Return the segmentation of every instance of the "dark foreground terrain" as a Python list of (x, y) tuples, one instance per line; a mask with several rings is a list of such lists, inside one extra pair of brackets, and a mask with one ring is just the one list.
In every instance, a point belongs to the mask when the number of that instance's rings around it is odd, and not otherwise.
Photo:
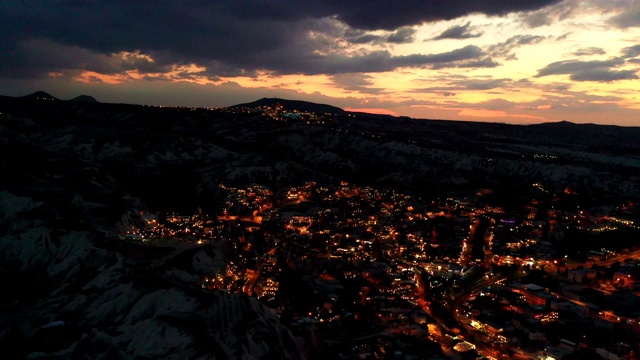
[(226, 109), (165, 108), (80, 101), (69, 101), (0, 97), (0, 266), (0, 343), (6, 358), (181, 359), (312, 359), (323, 346), (290, 329), (278, 313), (284, 306), (269, 307), (252, 295), (203, 289), (197, 281), (223, 270), (236, 255), (231, 244), (208, 243), (197, 248), (183, 243), (148, 246), (117, 239), (134, 221), (146, 221), (142, 214), (164, 212), (221, 214), (227, 194), (220, 189), (260, 184), (277, 192), (306, 183), (335, 184), (344, 181), (364, 186), (399, 191), (425, 199), (450, 197), (479, 189), (490, 189), (493, 202), (507, 210), (523, 208), (543, 183), (545, 192), (575, 194), (573, 201), (580, 207), (640, 198), (640, 128), (572, 124), (567, 122), (525, 126), (412, 119), (344, 112), (339, 109), (275, 99)]

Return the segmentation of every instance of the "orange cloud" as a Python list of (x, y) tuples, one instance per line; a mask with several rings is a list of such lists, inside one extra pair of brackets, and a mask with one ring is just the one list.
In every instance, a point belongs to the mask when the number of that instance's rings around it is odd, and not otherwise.
[(531, 115), (519, 114), (511, 114), (504, 111), (498, 110), (476, 109), (462, 109), (458, 115), (463, 116), (498, 119), (501, 118), (511, 118), (528, 119), (540, 121), (541, 120), (547, 120), (541, 117)]
[(121, 84), (128, 80), (132, 79), (128, 74), (126, 75), (121, 74), (111, 75), (107, 75), (91, 71), (84, 71), (72, 79), (84, 83), (94, 83), (117, 84)]

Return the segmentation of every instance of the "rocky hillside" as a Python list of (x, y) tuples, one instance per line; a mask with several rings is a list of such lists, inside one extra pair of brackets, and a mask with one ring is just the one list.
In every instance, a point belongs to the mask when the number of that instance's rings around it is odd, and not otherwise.
[(278, 316), (255, 299), (245, 295), (203, 290), (197, 280), (226, 266), (229, 249), (224, 240), (199, 247), (178, 244), (153, 247), (116, 240), (119, 227), (139, 219), (140, 212), (148, 208), (141, 198), (168, 208), (186, 199), (184, 207), (193, 212), (196, 200), (185, 198), (197, 193), (194, 188), (203, 178), (193, 171), (196, 160), (211, 164), (221, 161), (220, 155), (208, 150), (199, 155), (197, 146), (189, 146), (190, 154), (180, 149), (190, 140), (176, 137), (168, 120), (157, 133), (147, 132), (155, 126), (150, 121), (145, 129), (126, 126), (127, 116), (134, 116), (125, 109), (104, 113), (100, 108), (73, 107), (69, 108), (37, 108), (31, 113), (8, 114), (3, 108), (0, 123), (0, 147), (5, 154), (0, 162), (0, 280), (3, 284), (0, 300), (0, 343), (6, 358), (88, 359), (217, 359), (232, 358), (255, 359), (307, 359), (300, 340), (279, 323)]

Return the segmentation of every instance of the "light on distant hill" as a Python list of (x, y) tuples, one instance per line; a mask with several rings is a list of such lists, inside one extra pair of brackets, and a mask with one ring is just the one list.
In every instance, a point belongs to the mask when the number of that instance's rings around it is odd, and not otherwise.
[(38, 91), (21, 97), (25, 99), (41, 100), (45, 100), (49, 101), (60, 100), (43, 91)]

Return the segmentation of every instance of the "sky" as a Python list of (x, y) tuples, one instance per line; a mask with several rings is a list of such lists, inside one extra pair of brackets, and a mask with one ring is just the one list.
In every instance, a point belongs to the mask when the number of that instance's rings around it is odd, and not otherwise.
[(182, 106), (223, 107), (269, 97), (314, 101), (353, 110), (430, 119), (464, 120), (528, 124), (559, 121), (640, 126), (640, 0), (318, 0), (46, 0), (0, 0), (0, 95), (19, 96), (42, 90), (65, 100), (85, 93), (105, 102)]

